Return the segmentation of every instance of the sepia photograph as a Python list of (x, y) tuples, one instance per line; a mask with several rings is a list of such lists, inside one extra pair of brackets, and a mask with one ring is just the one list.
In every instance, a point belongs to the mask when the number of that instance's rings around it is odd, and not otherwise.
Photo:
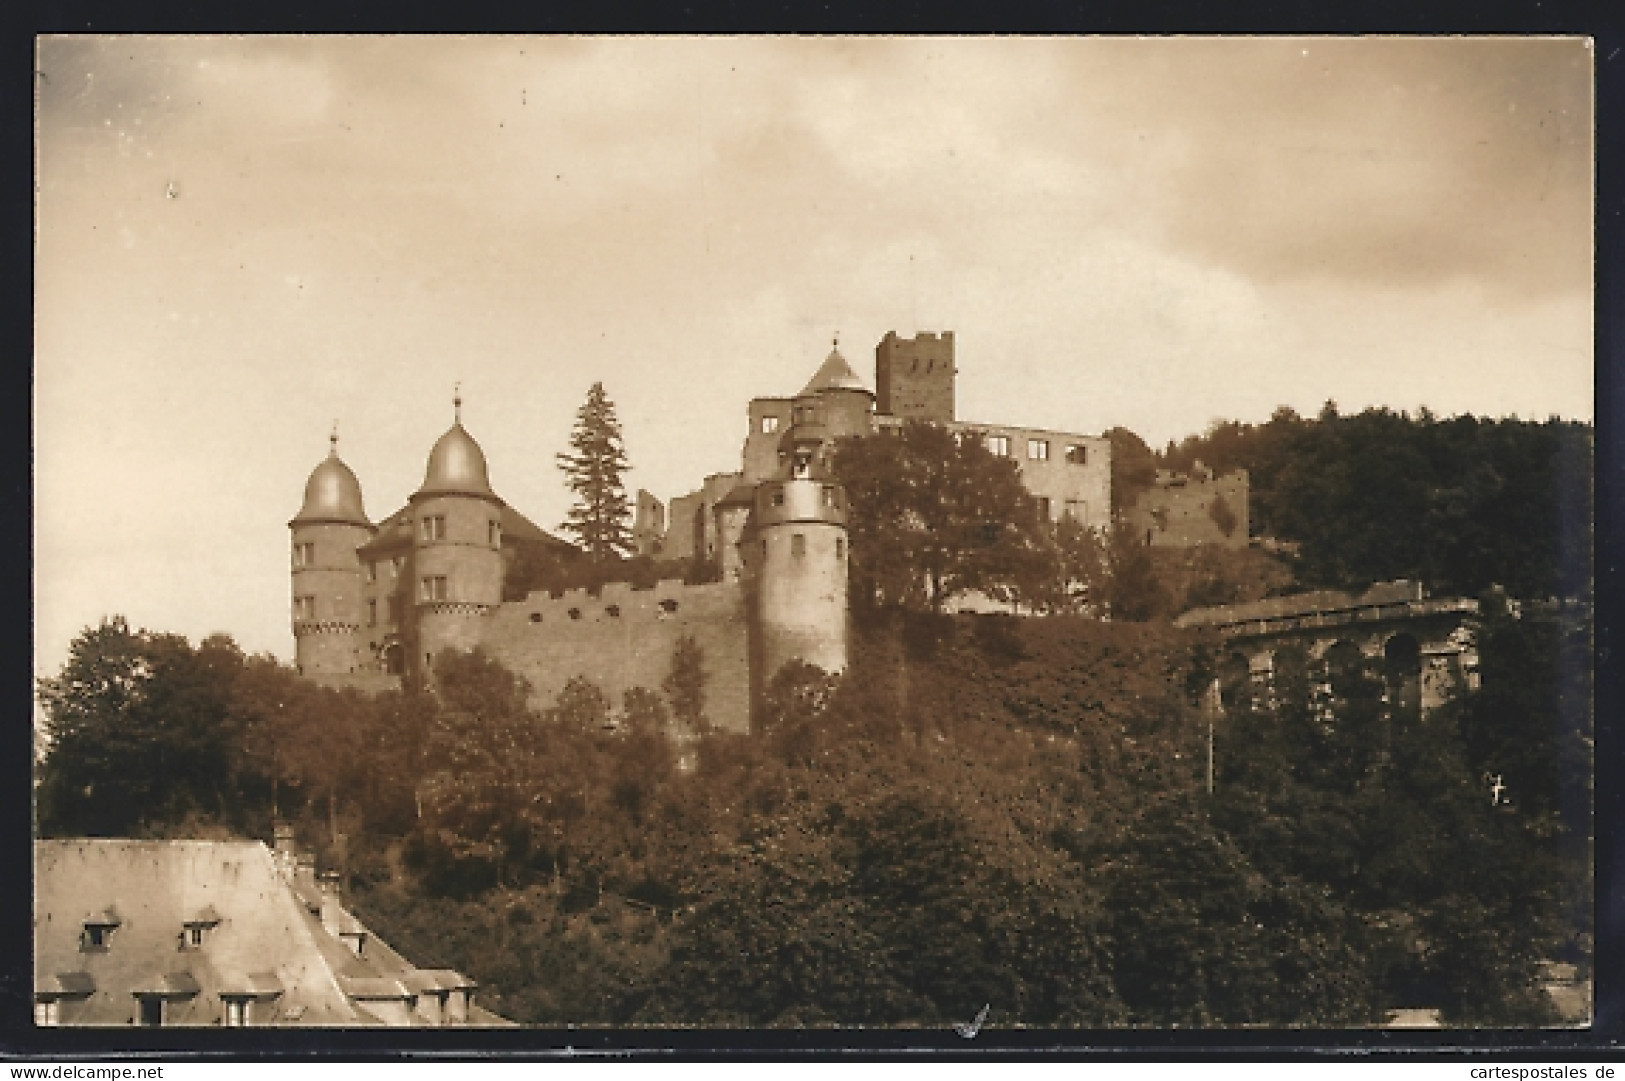
[(1584, 37), (81, 36), (35, 39), (33, 818), (33, 1024), (39, 1030), (227, 1029), (453, 1029), (473, 1040), (504, 1030), (913, 1032), (961, 1049), (998, 1032), (1584, 1032), (1593, 1022), (1594, 42)]

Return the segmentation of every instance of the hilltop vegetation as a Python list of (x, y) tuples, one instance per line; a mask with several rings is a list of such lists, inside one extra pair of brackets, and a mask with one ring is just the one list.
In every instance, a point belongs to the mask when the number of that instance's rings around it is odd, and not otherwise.
[(1114, 437), (1114, 452), (1122, 456), (1130, 486), (1147, 484), (1155, 467), (1187, 472), (1198, 460), (1220, 472), (1240, 467), (1249, 470), (1254, 534), (1293, 542), (1301, 548), (1293, 570), (1303, 587), (1359, 588), (1373, 581), (1402, 577), (1423, 581), (1439, 595), (1476, 595), (1494, 583), (1521, 597), (1590, 596), (1591, 572), (1593, 431), (1589, 424), (1554, 419), (1544, 422), (1455, 417), (1440, 419), (1423, 409), (1414, 416), (1379, 408), (1344, 416), (1329, 402), (1316, 418), (1304, 418), (1283, 407), (1264, 425), (1224, 421), (1153, 456), (1130, 435)]
[[(656, 689), (614, 705), (583, 683), (542, 716), (526, 710), (523, 685), (480, 654), (443, 656), (441, 693), (362, 697), (319, 689), (216, 638), (193, 650), (181, 640), (109, 624), (83, 635), (69, 669), (45, 689), (57, 740), (41, 774), (42, 831), (194, 836), (211, 829), (266, 836), (276, 806), (346, 879), (349, 901), (377, 931), (418, 963), (468, 971), (493, 1009), (528, 1023), (947, 1024), (991, 1005), (990, 1024), (1361, 1024), (1401, 1005), (1441, 1006), (1450, 1022), (1534, 1023), (1547, 1018), (1533, 978), (1537, 958), (1586, 958), (1590, 758), (1584, 635), (1499, 619), (1485, 633), (1498, 677), (1427, 723), (1385, 704), (1378, 672), (1349, 676), (1329, 706), (1289, 674), (1274, 705), (1242, 699), (1215, 731), (1216, 792), (1206, 793), (1207, 721), (1194, 703), (1213, 674), (1208, 642), (1162, 625), (887, 613), (866, 621), (847, 677), (788, 669), (775, 684), (761, 733), (674, 744), (654, 731), (671, 703)], [(1481, 776), (1502, 773), (1514, 800), (1494, 807)]]

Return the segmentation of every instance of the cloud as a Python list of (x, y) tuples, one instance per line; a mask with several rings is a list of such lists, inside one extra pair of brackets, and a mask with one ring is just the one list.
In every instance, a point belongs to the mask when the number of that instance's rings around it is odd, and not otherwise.
[(1156, 222), (1168, 244), (1266, 281), (1321, 276), (1357, 284), (1476, 282), (1505, 301), (1563, 291), (1590, 291), (1591, 54), (1582, 40), (1428, 39), (1271, 39), (1125, 42), (1101, 49), (1104, 70), (1080, 56), (1072, 71), (1072, 89), (1108, 88), (1096, 108), (1081, 115), (1071, 137), (1092, 142), (1117, 161), (1134, 190), (1124, 190), (1125, 210)]

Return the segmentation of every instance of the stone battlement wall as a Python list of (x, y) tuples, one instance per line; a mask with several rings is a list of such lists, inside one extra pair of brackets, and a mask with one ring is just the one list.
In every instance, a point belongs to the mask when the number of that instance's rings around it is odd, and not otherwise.
[(484, 619), (483, 647), (505, 666), (531, 682), (534, 707), (550, 708), (569, 679), (583, 675), (607, 694), (618, 709), (626, 689), (643, 687), (660, 694), (678, 640), (688, 634), (699, 644), (704, 655), (706, 714), (715, 726), (742, 733), (750, 730), (750, 633), (746, 592), (741, 582), (724, 582), (688, 585), (676, 580), (662, 580), (652, 589), (638, 590), (625, 583), (608, 583), (597, 597), (582, 589), (568, 590), (556, 598), (542, 591), (495, 608)]

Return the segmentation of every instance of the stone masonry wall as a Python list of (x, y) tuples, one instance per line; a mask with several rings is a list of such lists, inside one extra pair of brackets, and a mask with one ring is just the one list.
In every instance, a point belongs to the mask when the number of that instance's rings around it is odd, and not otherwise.
[(688, 586), (674, 580), (663, 580), (650, 590), (634, 590), (624, 583), (607, 584), (598, 598), (582, 590), (568, 591), (556, 598), (544, 592), (502, 605), (484, 617), (484, 650), (532, 684), (534, 707), (551, 708), (568, 679), (585, 676), (606, 693), (618, 709), (625, 691), (638, 685), (660, 694), (677, 641), (685, 634), (693, 637), (704, 653), (706, 716), (719, 728), (745, 734), (750, 726), (749, 631), (745, 588), (737, 581)]

